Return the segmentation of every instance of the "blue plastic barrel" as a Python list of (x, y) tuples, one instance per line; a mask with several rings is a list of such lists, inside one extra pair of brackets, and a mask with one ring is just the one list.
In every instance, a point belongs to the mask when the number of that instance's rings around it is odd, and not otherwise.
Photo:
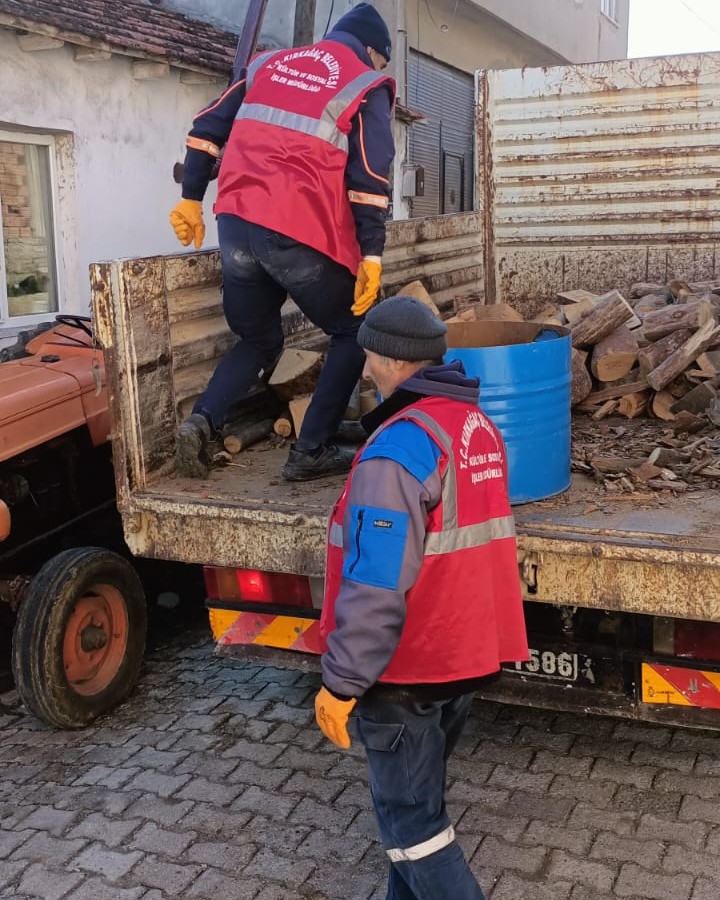
[(523, 323), (493, 321), (487, 322), (451, 323), (448, 327), (448, 343), (463, 346), (449, 346), (445, 360), (461, 360), (467, 374), (480, 378), (480, 406), (501, 431), (507, 450), (510, 502), (519, 504), (552, 496), (566, 490), (570, 484), (570, 426), (571, 340), (567, 329)]

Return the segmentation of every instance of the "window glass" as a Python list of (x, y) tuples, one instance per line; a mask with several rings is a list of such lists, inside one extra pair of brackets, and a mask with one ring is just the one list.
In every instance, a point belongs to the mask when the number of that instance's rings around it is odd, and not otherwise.
[(12, 318), (55, 312), (58, 308), (52, 210), (52, 190), (50, 173), (49, 150), (48, 145), (0, 140), (0, 215), (8, 316)]

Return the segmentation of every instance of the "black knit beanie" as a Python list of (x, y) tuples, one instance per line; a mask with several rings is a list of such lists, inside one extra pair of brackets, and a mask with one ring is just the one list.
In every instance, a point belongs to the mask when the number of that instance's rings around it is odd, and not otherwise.
[(338, 20), (333, 27), (332, 31), (341, 31), (351, 34), (360, 40), (363, 46), (370, 46), (389, 61), (391, 56), (392, 44), (388, 27), (378, 12), (370, 4), (362, 2), (358, 4)]
[(447, 348), (446, 337), (447, 327), (428, 307), (413, 297), (398, 295), (389, 298), (371, 309), (359, 329), (357, 340), (362, 348), (392, 359), (410, 361), (433, 360), (442, 358)]

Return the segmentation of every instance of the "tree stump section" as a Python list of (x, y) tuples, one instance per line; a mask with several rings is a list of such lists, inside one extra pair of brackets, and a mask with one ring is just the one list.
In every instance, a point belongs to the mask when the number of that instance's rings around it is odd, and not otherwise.
[(238, 453), (270, 434), (273, 428), (273, 419), (266, 419), (261, 421), (231, 426), (223, 436), (223, 443), (225, 450), (232, 454)]
[(319, 352), (292, 348), (284, 351), (268, 382), (268, 384), (280, 399), (288, 402), (301, 395), (311, 394), (317, 385), (322, 365), (323, 357)]
[(708, 304), (697, 301), (676, 304), (645, 314), (643, 319), (642, 332), (649, 341), (655, 341), (679, 329), (696, 329), (705, 322), (708, 315)]

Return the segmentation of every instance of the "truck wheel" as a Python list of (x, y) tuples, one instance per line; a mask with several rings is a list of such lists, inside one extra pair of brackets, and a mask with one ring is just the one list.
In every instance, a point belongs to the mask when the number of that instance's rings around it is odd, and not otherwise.
[(147, 612), (142, 586), (132, 566), (120, 556), (103, 548), (85, 547), (67, 550), (50, 559), (33, 578), (19, 612), (13, 635), (12, 666), (18, 692), (29, 709), (47, 723), (63, 728), (82, 727), (124, 699), (132, 689), (137, 679), (144, 652), (147, 624)]

